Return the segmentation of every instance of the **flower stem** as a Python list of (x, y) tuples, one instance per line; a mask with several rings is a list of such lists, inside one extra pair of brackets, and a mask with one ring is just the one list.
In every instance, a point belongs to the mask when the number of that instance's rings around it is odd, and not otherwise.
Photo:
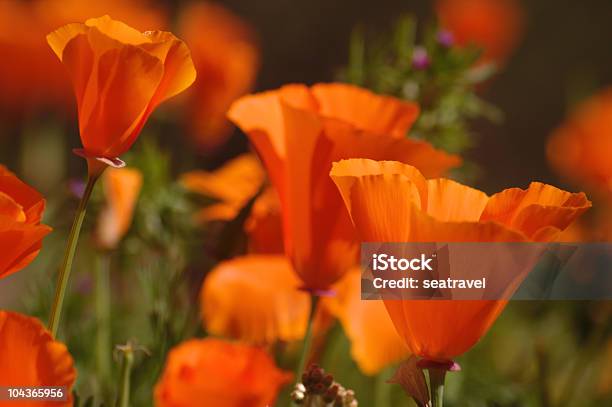
[(132, 346), (129, 342), (128, 344), (119, 348), (123, 356), (122, 361), (118, 396), (116, 404), (116, 407), (129, 407), (130, 403), (131, 372), (134, 360), (134, 354)]
[(308, 358), (311, 345), (313, 337), (313, 323), (315, 316), (319, 297), (313, 294), (311, 296), (311, 308), (306, 331), (303, 343), (302, 351), (296, 371), (296, 378), (297, 382), (300, 382), (302, 373), (303, 372)]
[(97, 323), (97, 327), (95, 339), (96, 368), (101, 392), (105, 395), (108, 389), (111, 368), (110, 365), (112, 348), (111, 341), (110, 318), (110, 256), (108, 252), (100, 252), (98, 256), (98, 264), (95, 270), (95, 306)]
[(81, 228), (85, 215), (87, 205), (96, 182), (100, 174), (94, 175), (89, 174), (87, 184), (84, 193), (79, 203), (68, 239), (61, 267), (60, 266), (54, 300), (49, 321), (49, 329), (54, 337), (57, 336), (63, 303), (68, 282)]
[(386, 369), (382, 372), (381, 372), (375, 377), (374, 390), (375, 406), (392, 406), (391, 395), (391, 387), (387, 381), (387, 379), (390, 375), (390, 369)]
[(429, 368), (429, 373), (432, 407), (443, 407), (443, 402), (444, 388), (445, 376), (448, 369), (442, 368)]

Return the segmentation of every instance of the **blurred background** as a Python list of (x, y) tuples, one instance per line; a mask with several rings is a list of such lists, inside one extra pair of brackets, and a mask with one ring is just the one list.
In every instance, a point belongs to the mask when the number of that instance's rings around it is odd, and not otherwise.
[[(93, 3), (79, 1), (1, 0), (0, 11), (0, 161), (48, 198), (45, 222), (56, 229), (45, 241), (44, 251), (29, 268), (0, 282), (0, 308), (17, 310), (46, 320), (57, 266), (85, 172), (84, 162), (69, 152), (79, 144), (76, 110), (66, 72), (45, 43), (44, 36), (60, 25), (108, 13), (139, 29), (170, 29), (185, 40), (190, 47), (208, 50), (206, 58), (222, 62), (204, 64), (198, 75), (213, 79), (160, 108), (148, 123), (134, 149), (123, 159), (146, 175), (141, 195), (125, 244), (112, 255), (116, 294), (113, 307), (126, 317), (113, 321), (113, 344), (135, 337), (155, 355), (138, 362), (134, 405), (151, 405), (151, 392), (168, 348), (186, 337), (204, 334), (198, 315), (197, 297), (202, 280), (213, 264), (245, 249), (242, 235), (228, 249), (214, 243), (234, 226), (212, 224), (201, 227), (191, 216), (203, 202), (186, 191), (176, 179), (189, 170), (212, 170), (249, 148), (245, 136), (231, 127), (211, 145), (200, 139), (201, 130), (225, 126), (221, 122), (198, 123), (193, 117), (218, 114), (226, 105), (211, 107), (230, 87), (237, 94), (272, 89), (288, 83), (333, 82), (348, 63), (351, 34), (357, 26), (374, 33), (387, 33), (400, 15), (410, 14), (423, 23), (436, 21), (433, 2), (428, 0), (296, 0), (218, 1), (246, 24), (228, 37), (252, 39), (255, 51), (241, 48), (239, 61), (235, 67), (224, 48), (206, 43), (218, 40), (186, 8), (200, 2), (106, 0)], [(479, 167), (471, 185), (490, 193), (512, 186), (525, 187), (535, 179), (573, 191), (584, 189), (551, 169), (546, 156), (547, 140), (579, 102), (612, 84), (612, 2), (608, 0), (531, 0), (520, 2), (524, 17), (516, 45), (493, 78), (479, 85), (478, 94), (503, 112), (503, 120), (496, 122), (479, 118), (468, 123), (475, 142), (463, 155)], [(481, 343), (460, 360), (464, 372), (448, 377), (448, 404), (452, 406), (596, 406), (612, 404), (612, 304), (605, 302), (513, 302)], [(88, 396), (99, 390), (86, 374), (94, 362), (81, 338), (95, 330), (96, 320), (88, 295), (92, 288), (92, 257), (97, 259), (95, 243), (82, 243), (65, 318), (83, 321), (63, 333), (81, 372), (76, 390)], [(332, 327), (327, 352), (322, 355), (322, 363), (346, 386), (355, 389), (363, 406), (409, 405), (400, 389), (380, 390), (393, 371), (392, 365), (376, 376), (360, 374), (349, 354), (350, 343), (337, 324)], [(98, 187), (83, 235), (92, 234), (106, 198)], [(243, 82), (229, 85), (219, 73), (225, 67)], [(219, 92), (200, 96), (200, 87), (214, 86), (223, 83)], [(203, 105), (193, 112), (183, 108), (190, 99)], [(142, 302), (130, 295), (135, 286), (143, 290)], [(165, 294), (169, 286), (180, 300)], [(146, 341), (164, 336), (163, 343)]]
[[(479, 145), (468, 155), (486, 170), (478, 181), (478, 186), (490, 193), (511, 185), (524, 186), (535, 179), (560, 185), (546, 163), (545, 143), (551, 132), (561, 123), (571, 106), (594, 91), (612, 83), (612, 54), (610, 47), (612, 28), (608, 22), (612, 14), (612, 3), (605, 0), (589, 0), (578, 2), (567, 0), (533, 0), (522, 2), (526, 16), (524, 31), (518, 46), (505, 66), (488, 87), (484, 97), (499, 107), (505, 114), (503, 125), (490, 125), (486, 123), (475, 123), (475, 132), (480, 135)], [(349, 35), (356, 24), (362, 24), (375, 31), (386, 31), (401, 13), (414, 13), (421, 22), (435, 19), (431, 0), (330, 1), (316, 0), (304, 2), (277, 0), (258, 2), (232, 1), (223, 2), (245, 17), (257, 28), (262, 44), (262, 66), (257, 85), (259, 89), (273, 89), (283, 84), (294, 82), (314, 83), (333, 80), (339, 67), (347, 63)]]
[[(499, 107), (505, 114), (504, 124), (474, 123), (474, 130), (480, 136), (478, 146), (469, 152), (469, 157), (487, 169), (478, 180), (478, 186), (489, 193), (511, 185), (524, 185), (536, 178), (545, 182), (560, 181), (551, 172), (545, 158), (545, 140), (561, 122), (573, 104), (612, 82), (612, 55), (610, 51), (612, 3), (606, 0), (587, 0), (579, 2), (568, 0), (533, 0), (521, 2), (525, 12), (525, 25), (518, 45), (504, 67), (487, 87), (484, 97)], [(254, 27), (261, 49), (261, 67), (257, 76), (255, 90), (273, 89), (287, 83), (298, 82), (310, 84), (335, 80), (339, 69), (347, 63), (349, 38), (354, 27), (360, 23), (375, 32), (388, 30), (396, 18), (403, 13), (412, 13), (421, 21), (433, 21), (435, 17), (431, 0), (381, 0), (374, 2), (362, 0), (309, 1), (265, 0), (254, 2), (234, 0), (220, 0), (224, 4)], [(147, 28), (170, 27), (186, 1), (146, 1), (147, 12), (137, 17), (139, 23)], [(12, 112), (4, 110), (1, 159), (8, 164), (18, 158), (14, 153), (15, 133), (22, 131)], [(198, 164), (210, 168), (216, 167), (228, 157), (247, 149), (246, 139), (236, 133), (231, 142), (223, 146), (219, 154), (198, 159)], [(77, 14), (104, 13), (104, 1), (95, 6), (81, 6)], [(29, 67), (11, 63), (5, 58), (4, 69), (22, 70)], [(35, 27), (23, 27), (25, 34), (32, 35), (39, 30)], [(72, 4), (59, 6), (63, 1), (57, 1), (58, 7), (65, 15)], [(58, 73), (63, 74), (62, 66), (54, 61)], [(75, 131), (69, 131), (73, 141), (78, 139)], [(144, 1), (133, 1), (134, 9)], [(38, 75), (47, 76), (44, 68)], [(43, 49), (52, 58), (51, 50)], [(135, 12), (122, 10), (121, 14)], [(64, 82), (69, 94), (71, 88)]]

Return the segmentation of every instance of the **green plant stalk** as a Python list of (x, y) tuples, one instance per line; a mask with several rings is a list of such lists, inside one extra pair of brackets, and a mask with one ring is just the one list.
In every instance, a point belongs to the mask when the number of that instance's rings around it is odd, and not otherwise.
[(391, 390), (392, 386), (387, 382), (387, 378), (390, 377), (390, 372), (392, 375), (392, 369), (385, 369), (384, 371), (379, 373), (375, 378), (374, 388), (375, 406), (392, 406), (391, 397)]
[(428, 368), (429, 374), (430, 389), (431, 395), (432, 407), (443, 407), (443, 403), (444, 387), (445, 377), (447, 370), (444, 368)]
[(313, 323), (315, 316), (319, 297), (315, 295), (311, 295), (311, 306), (309, 318), (307, 327), (304, 339), (302, 351), (296, 371), (296, 383), (299, 383), (307, 361), (312, 342), (313, 336)]
[(51, 311), (48, 327), (54, 338), (57, 336), (62, 309), (64, 299), (68, 283), (80, 232), (86, 212), (87, 205), (96, 182), (99, 177), (99, 173), (94, 175), (90, 174), (88, 178), (86, 187), (77, 209), (67, 242), (63, 259), (59, 272), (58, 277), (54, 300)]
[(133, 348), (129, 344), (122, 348), (121, 351), (123, 356), (120, 375), (120, 379), (118, 395), (116, 407), (129, 407), (130, 403), (131, 372), (133, 366), (134, 358)]
[(96, 370), (102, 393), (106, 394), (108, 389), (111, 370), (111, 364), (110, 366), (112, 348), (111, 341), (110, 312), (110, 256), (108, 252), (99, 252), (97, 266), (95, 270), (95, 306), (97, 325), (95, 341)]

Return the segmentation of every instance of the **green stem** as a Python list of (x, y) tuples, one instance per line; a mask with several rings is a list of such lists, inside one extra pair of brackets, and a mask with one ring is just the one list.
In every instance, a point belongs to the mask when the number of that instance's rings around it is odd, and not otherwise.
[(429, 368), (429, 373), (432, 407), (443, 407), (443, 403), (444, 387), (445, 377), (447, 370), (444, 368)]
[(73, 260), (77, 245), (80, 232), (85, 215), (87, 204), (99, 175), (90, 175), (83, 195), (78, 206), (68, 239), (61, 267), (60, 266), (54, 300), (49, 321), (49, 329), (54, 337), (57, 337), (62, 308), (71, 270)]
[(375, 406), (392, 406), (391, 397), (391, 392), (392, 386), (387, 382), (387, 378), (391, 376), (392, 372), (392, 369), (385, 369), (384, 371), (379, 373), (375, 379), (374, 390)]
[(130, 403), (131, 372), (134, 360), (134, 355), (132, 347), (128, 342), (128, 345), (120, 348), (123, 355), (122, 362), (120, 377), (120, 384), (116, 407), (129, 407)]
[(311, 295), (311, 308), (306, 331), (303, 343), (302, 351), (296, 371), (296, 378), (297, 382), (300, 382), (302, 373), (303, 373), (309, 354), (310, 349), (313, 337), (313, 323), (319, 298), (315, 295)]
[(97, 373), (102, 393), (107, 393), (110, 375), (111, 365), (110, 366), (112, 348), (111, 341), (110, 318), (110, 256), (108, 252), (101, 252), (98, 256), (98, 265), (95, 269), (95, 306), (97, 323), (97, 327), (95, 339), (95, 348)]

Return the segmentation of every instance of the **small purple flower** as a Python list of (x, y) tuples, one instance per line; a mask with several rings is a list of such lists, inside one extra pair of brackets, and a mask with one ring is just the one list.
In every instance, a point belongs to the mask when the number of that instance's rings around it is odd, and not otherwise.
[(79, 199), (83, 196), (85, 189), (85, 184), (83, 181), (76, 179), (71, 179), (68, 184), (68, 187), (71, 194), (75, 197)]
[(452, 33), (452, 32), (443, 29), (443, 30), (438, 31), (437, 36), (437, 42), (442, 46), (446, 48), (451, 48), (454, 44), (454, 37)]
[(431, 62), (430, 58), (427, 51), (424, 47), (416, 47), (413, 52), (412, 59), (412, 64), (414, 69), (419, 70), (425, 70), (430, 66)]

